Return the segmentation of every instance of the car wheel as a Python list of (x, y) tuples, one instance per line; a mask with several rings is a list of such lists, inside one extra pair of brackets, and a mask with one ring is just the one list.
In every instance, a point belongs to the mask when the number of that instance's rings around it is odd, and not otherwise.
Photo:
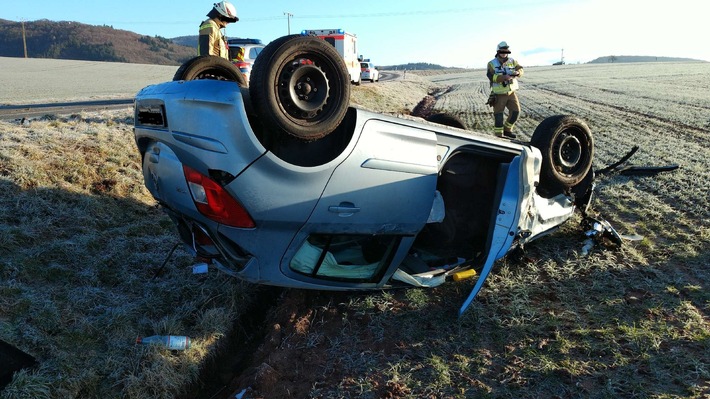
[(315, 140), (326, 136), (336, 129), (343, 119), (349, 106), (350, 90), (350, 77), (344, 62), (333, 46), (321, 39), (312, 36), (290, 35), (274, 40), (263, 49), (253, 66), (249, 86), (250, 97), (256, 113), (263, 122), (265, 128), (277, 136), (281, 131), (305, 141)]
[(553, 195), (569, 189), (583, 181), (591, 168), (593, 156), (593, 139), (590, 130), (584, 121), (574, 116), (562, 115), (557, 115), (544, 119), (534, 131), (530, 144), (541, 151), (543, 159), (539, 188), (544, 192)]
[(176, 72), (172, 81), (187, 80), (214, 79), (215, 80), (234, 81), (241, 87), (246, 87), (246, 81), (242, 73), (233, 63), (226, 59), (217, 56), (209, 55), (203, 55), (191, 59), (181, 65)]
[(430, 122), (448, 126), (462, 129), (466, 129), (464, 122), (459, 118), (453, 115), (442, 113), (439, 113), (430, 115), (425, 119)]

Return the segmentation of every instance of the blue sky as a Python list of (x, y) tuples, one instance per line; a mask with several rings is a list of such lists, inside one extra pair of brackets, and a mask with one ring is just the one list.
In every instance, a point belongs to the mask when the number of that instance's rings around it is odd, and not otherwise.
[[(240, 21), (227, 27), (226, 36), (259, 38), (266, 43), (290, 32), (297, 33), (304, 29), (341, 28), (358, 36), (360, 53), (378, 65), (388, 65), (412, 62), (427, 62), (455, 67), (483, 68), (494, 55), (496, 44), (502, 40), (508, 41), (515, 58), (525, 65), (548, 65), (559, 60), (563, 49), (566, 63), (584, 63), (601, 56), (616, 55), (641, 55), (695, 58), (710, 61), (710, 46), (705, 41), (710, 35), (710, 25), (707, 21), (705, 0), (687, 0), (675, 2), (664, 0), (526, 0), (507, 1), (451, 0), (415, 0), (403, 1), (359, 0), (350, 2), (329, 0), (291, 1), (235, 1)], [(0, 18), (16, 21), (46, 19), (57, 21), (73, 21), (95, 25), (106, 25), (150, 36), (175, 37), (197, 34), (197, 28), (215, 1), (183, 0), (100, 0), (71, 2), (58, 0), (35, 0), (31, 2), (0, 0)]]

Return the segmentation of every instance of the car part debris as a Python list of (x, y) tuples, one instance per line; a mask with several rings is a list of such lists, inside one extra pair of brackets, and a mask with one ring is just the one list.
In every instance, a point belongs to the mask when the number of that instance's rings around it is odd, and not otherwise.
[(631, 150), (618, 161), (596, 172), (600, 176), (606, 174), (616, 173), (624, 175), (654, 175), (661, 172), (672, 171), (678, 169), (680, 165), (674, 164), (663, 166), (641, 166), (627, 165), (621, 166), (625, 163), (639, 150), (640, 146), (634, 146)]
[(588, 216), (583, 219), (582, 224), (586, 236), (592, 238), (597, 242), (619, 246), (622, 244), (622, 240), (616, 229), (613, 228), (609, 222), (601, 218), (597, 218)]

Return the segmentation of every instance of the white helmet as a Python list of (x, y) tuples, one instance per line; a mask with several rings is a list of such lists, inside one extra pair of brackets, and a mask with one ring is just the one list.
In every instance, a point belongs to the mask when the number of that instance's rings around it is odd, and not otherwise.
[(236, 8), (230, 2), (222, 1), (214, 4), (214, 9), (227, 20), (230, 22), (236, 22), (240, 19), (237, 16)]
[(497, 52), (500, 53), (505, 53), (510, 54), (511, 52), (507, 43), (508, 42), (502, 41), (497, 46)]

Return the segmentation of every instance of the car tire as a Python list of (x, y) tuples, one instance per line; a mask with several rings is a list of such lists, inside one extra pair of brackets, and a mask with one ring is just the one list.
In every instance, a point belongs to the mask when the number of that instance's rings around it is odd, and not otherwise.
[(209, 55), (205, 55), (195, 57), (187, 61), (180, 66), (173, 77), (173, 81), (209, 79), (229, 81), (234, 81), (241, 87), (246, 87), (246, 81), (242, 73), (233, 63), (226, 59), (217, 56)]
[(264, 127), (272, 135), (278, 137), (281, 132), (285, 133), (305, 141), (312, 141), (325, 137), (338, 127), (344, 118), (349, 105), (350, 93), (350, 77), (344, 62), (333, 46), (323, 40), (313, 36), (289, 35), (274, 40), (263, 49), (253, 66), (249, 86), (249, 91), (252, 104)]
[(538, 189), (543, 193), (552, 196), (568, 190), (583, 181), (591, 169), (594, 150), (592, 133), (586, 123), (577, 117), (566, 115), (557, 115), (544, 119), (534, 131), (531, 141), (531, 145), (539, 149), (542, 153), (543, 161)]
[(456, 116), (448, 114), (442, 113), (438, 113), (436, 114), (432, 114), (425, 118), (426, 121), (443, 125), (462, 129), (466, 129), (465, 123), (461, 119)]

